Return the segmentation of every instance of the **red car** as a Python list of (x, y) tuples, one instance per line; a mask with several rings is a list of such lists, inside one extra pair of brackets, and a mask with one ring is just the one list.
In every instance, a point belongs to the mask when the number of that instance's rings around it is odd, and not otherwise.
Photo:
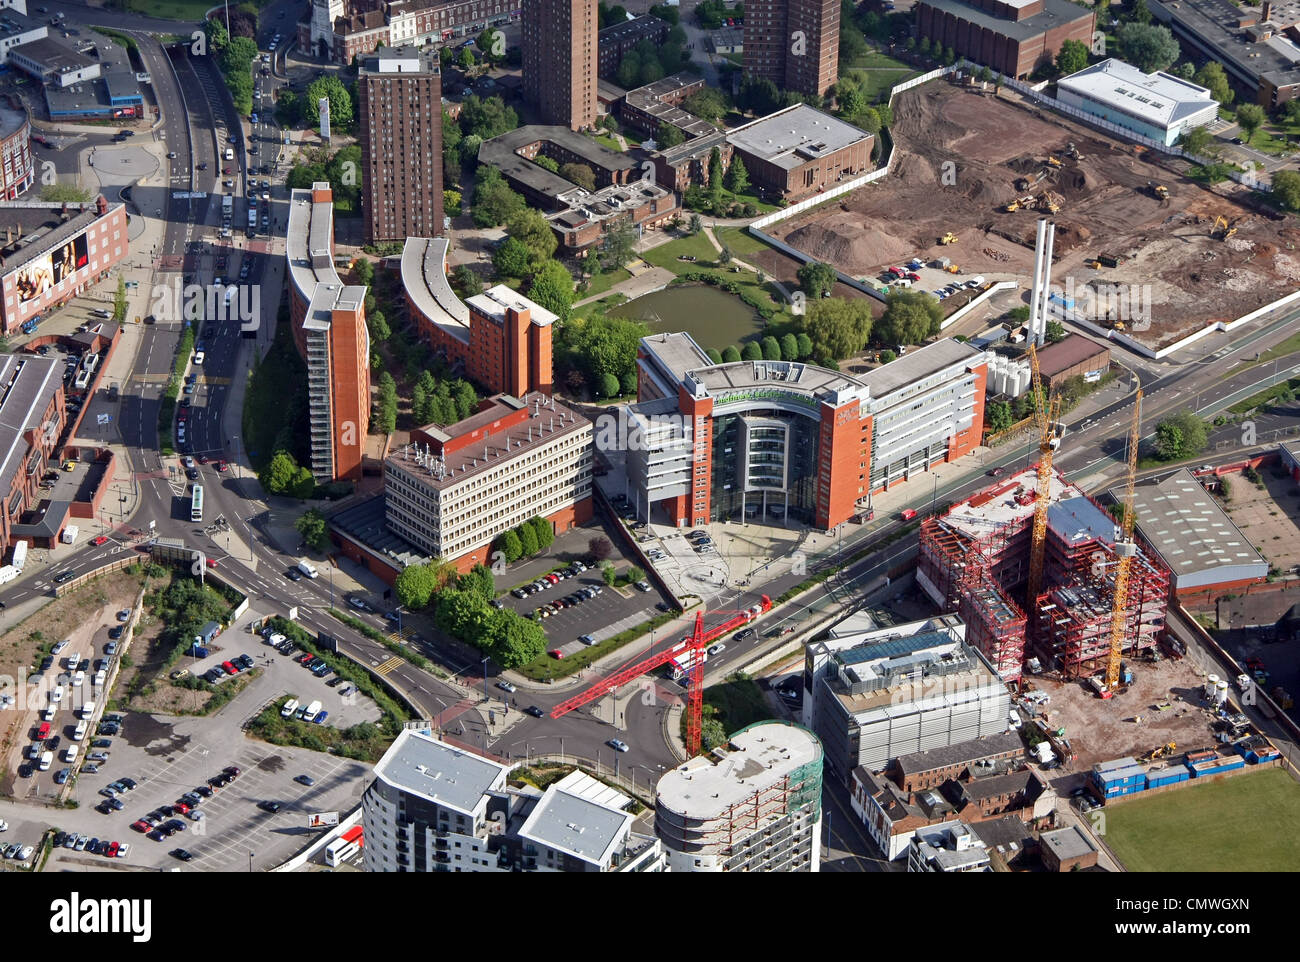
[(912, 508), (906, 508), (901, 513), (902, 520), (910, 520), (917, 516), (917, 510)]
[(549, 653), (552, 657), (558, 660), (562, 660), (564, 658), (564, 654), (562, 650), (558, 649), (552, 649)]
[(142, 833), (148, 833), (151, 829), (149, 823), (142, 819), (132, 822), (131, 828), (136, 831)]
[(915, 272), (910, 272), (905, 275), (907, 279), (908, 279), (914, 282), (918, 282), (921, 280), (921, 276)]
[(101, 536), (94, 537), (90, 542), (92, 546), (99, 546), (107, 543), (109, 539), (105, 536)]
[(212, 568), (217, 568), (218, 564), (217, 560), (212, 558), (207, 558), (206, 563), (207, 567)]
[(42, 722), (37, 730), (36, 737), (36, 741), (43, 741), (49, 738), (51, 729), (51, 726), (49, 722)]
[(197, 455), (196, 459), (199, 464), (207, 464), (210, 459), (205, 455)]
[(189, 814), (190, 808), (186, 803), (180, 802), (176, 802), (173, 807), (174, 807), (177, 813), (184, 815)]
[(216, 471), (224, 473), (227, 469), (227, 462), (223, 460), (216, 463)]
[(222, 662), (222, 668), (225, 670), (227, 674), (232, 676), (238, 672), (238, 670), (230, 661)]
[(110, 858), (116, 858), (121, 845), (118, 841), (111, 841), (107, 849), (104, 853), (105, 857)]

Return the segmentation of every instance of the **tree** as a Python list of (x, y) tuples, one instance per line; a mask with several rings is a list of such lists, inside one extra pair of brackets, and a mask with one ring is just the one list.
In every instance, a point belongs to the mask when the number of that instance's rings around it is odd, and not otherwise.
[(616, 569), (612, 562), (606, 561), (600, 567), (602, 577), (606, 584), (611, 587), (615, 584), (616, 578)]
[(887, 364), (897, 359), (896, 353), (893, 350), (885, 349), (879, 352), (879, 359), (882, 364)]
[(629, 222), (625, 222), (605, 233), (600, 255), (602, 265), (608, 270), (619, 270), (635, 257), (635, 246), (637, 239), (636, 229)]
[(1133, 0), (1129, 14), (1129, 21), (1136, 24), (1149, 24), (1152, 19), (1152, 15), (1145, 1), (1146, 0)]
[(1131, 22), (1121, 26), (1117, 32), (1117, 38), (1123, 58), (1146, 73), (1164, 70), (1178, 58), (1181, 49), (1168, 27)]
[(522, 242), (512, 236), (507, 236), (492, 254), (492, 261), (494, 268), (501, 277), (521, 278), (527, 275), (529, 266), (529, 251)]
[(1190, 61), (1185, 61), (1172, 66), (1168, 72), (1184, 80), (1193, 81), (1194, 79), (1196, 68)]
[(531, 524), (538, 541), (539, 550), (546, 550), (554, 541), (555, 536), (552, 523), (539, 516), (534, 516), (530, 521), (525, 523)]
[(747, 361), (757, 361), (763, 359), (763, 352), (758, 342), (754, 341), (749, 341), (744, 346), (741, 352), (741, 359)]
[(819, 298), (830, 292), (837, 280), (835, 268), (829, 264), (815, 261), (811, 261), (798, 268), (797, 277), (800, 286), (810, 300)]
[(588, 190), (593, 191), (597, 188), (594, 171), (589, 165), (571, 162), (561, 165), (559, 169), (560, 176)]
[(574, 291), (573, 279), (568, 270), (558, 261), (548, 260), (535, 275), (528, 293), (529, 298), (556, 315), (563, 320), (567, 320), (570, 314)]
[(539, 547), (535, 529), (530, 525), (524, 524), (517, 529), (519, 534), (524, 557), (531, 557), (537, 554)]
[(1279, 170), (1274, 173), (1272, 182), (1273, 190), (1273, 196), (1287, 209), (1293, 211), (1300, 211), (1300, 172), (1292, 170)]
[(739, 350), (734, 345), (730, 345), (722, 352), (722, 357), (723, 363), (733, 363), (741, 361), (741, 355)]
[(981, 83), (989, 83), (992, 79), (992, 70), (987, 66), (982, 66), (978, 74), (978, 78)]
[(722, 356), (721, 352), (714, 348), (708, 348), (706, 352), (713, 364), (722, 364)]
[(457, 587), (476, 596), (484, 603), (488, 603), (495, 597), (496, 591), (492, 572), (484, 564), (476, 564), (471, 569), (457, 580)]
[(1285, 119), (1291, 124), (1300, 123), (1300, 99), (1291, 99), (1286, 102), (1283, 107)]
[(342, 130), (352, 125), (353, 119), (353, 101), (347, 88), (337, 76), (328, 75), (317, 79), (308, 86), (305, 95), (305, 101), (313, 111), (321, 98), (328, 97), (330, 106), (330, 118), (331, 126)]
[(352, 270), (358, 285), (370, 286), (373, 285), (374, 277), (374, 269), (373, 262), (366, 258), (360, 257), (352, 264)]
[(317, 509), (313, 508), (308, 510), (295, 521), (294, 526), (305, 542), (316, 551), (323, 552), (329, 548), (330, 542), (325, 516)]
[(1194, 155), (1202, 156), (1206, 154), (1208, 148), (1213, 138), (1206, 127), (1201, 126), (1188, 129), (1182, 134), (1179, 143), (1183, 150)]
[(367, 315), (367, 325), (372, 341), (381, 343), (389, 339), (391, 335), (391, 330), (382, 311), (377, 310)]
[(599, 384), (605, 374), (610, 374), (618, 381), (627, 371), (635, 371), (637, 351), (640, 339), (648, 333), (648, 328), (640, 322), (597, 314), (584, 319), (575, 318), (562, 328), (563, 351), (571, 360), (571, 364), (584, 370), (591, 385)]
[(534, 163), (553, 173), (559, 173), (560, 169), (559, 163), (553, 159), (542, 154), (538, 154), (533, 159)]
[(451, 283), (457, 294), (463, 299), (482, 293), (482, 283), (477, 274), (467, 265), (462, 264), (456, 267), (452, 274)]
[(599, 389), (600, 397), (606, 399), (611, 399), (619, 396), (621, 388), (620, 379), (612, 373), (607, 373), (600, 376), (599, 382)]
[(799, 356), (799, 352), (797, 338), (793, 333), (787, 333), (780, 338), (780, 351), (782, 359), (790, 361), (796, 360)]
[(588, 547), (589, 553), (597, 562), (602, 561), (610, 557), (613, 551), (613, 546), (609, 539), (602, 536), (598, 536), (589, 540)]
[(777, 361), (782, 360), (782, 352), (780, 344), (775, 337), (770, 335), (762, 338), (761, 345), (763, 359), (768, 360)]
[(918, 344), (938, 333), (943, 314), (940, 304), (933, 296), (923, 291), (902, 290), (890, 292), (885, 313), (877, 324), (877, 339), (887, 344)]
[(663, 120), (660, 124), (656, 140), (660, 149), (665, 149), (677, 146), (684, 142), (686, 138), (684, 132), (679, 128)]
[(504, 669), (511, 670), (534, 660), (546, 650), (547, 638), (541, 626), (509, 609), (489, 611), (480, 639), (482, 648)]
[(487, 28), (480, 33), (475, 41), (475, 45), (482, 55), (485, 63), (498, 64), (506, 60), (506, 39), (504, 33), (495, 28)]
[(533, 208), (525, 207), (514, 212), (507, 221), (506, 228), (508, 234), (522, 243), (528, 252), (528, 261), (529, 273), (534, 272), (555, 253), (558, 243), (549, 223), (541, 212)]
[(506, 223), (513, 214), (525, 206), (524, 198), (509, 187), (500, 173), (494, 168), (484, 165), (478, 171), (472, 211), (475, 225), (479, 227), (495, 227)]
[(481, 648), (481, 638), (493, 612), (477, 596), (462, 590), (453, 589), (440, 592), (434, 620), (439, 630)]
[(806, 332), (801, 332), (796, 335), (797, 352), (795, 356), (800, 360), (805, 360), (812, 356), (813, 350), (813, 345), (810, 337)]
[(1182, 411), (1158, 423), (1156, 430), (1156, 453), (1163, 460), (1172, 461), (1195, 457), (1203, 450), (1207, 442), (1207, 432), (1206, 423), (1190, 411)]
[(1224, 105), (1231, 103), (1235, 96), (1226, 73), (1221, 65), (1214, 61), (1209, 61), (1189, 78), (1198, 84), (1209, 89), (1213, 99)]
[(1087, 66), (1089, 50), (1087, 46), (1080, 41), (1067, 39), (1063, 42), (1057, 57), (1057, 67), (1060, 74), (1066, 76), (1073, 74), (1083, 69)]
[(468, 71), (476, 65), (477, 61), (469, 47), (463, 47), (460, 52), (458, 59), (459, 66), (464, 70)]
[(298, 469), (298, 465), (292, 454), (282, 450), (276, 452), (259, 475), (259, 480), (264, 490), (271, 494), (285, 494), (292, 488)]
[(1059, 321), (1047, 321), (1045, 328), (1046, 339), (1050, 343), (1057, 343), (1066, 337), (1066, 332), (1064, 327)]
[(480, 98), (475, 95), (470, 95), (465, 98), (460, 117), (461, 130), (467, 135), (475, 135), (485, 140), (499, 136), (519, 126), (519, 118), (513, 108), (508, 107), (500, 96)]
[(510, 529), (503, 533), (497, 540), (497, 549), (501, 551), (505, 557), (507, 563), (515, 563), (522, 555), (522, 546), (519, 536), (514, 530)]
[(750, 183), (747, 171), (742, 158), (736, 154), (727, 172), (727, 189), (736, 194), (742, 194), (749, 188)]
[(1263, 123), (1265, 119), (1264, 109), (1256, 104), (1247, 103), (1238, 107), (1236, 111), (1236, 119), (1238, 124), (1246, 133), (1245, 142), (1249, 144), (1254, 134)]
[(717, 124), (726, 116), (729, 106), (726, 95), (719, 89), (711, 87), (707, 87), (686, 98), (681, 105), (684, 110), (711, 123)]
[(1004, 401), (993, 401), (986, 404), (984, 420), (985, 426), (991, 433), (998, 433), (1009, 428), (1014, 422), (1010, 404)]
[(404, 568), (394, 583), (394, 591), (401, 605), (412, 611), (417, 611), (427, 607), (438, 585), (438, 576), (434, 567), (427, 564), (413, 564)]
[(720, 245), (720, 248), (718, 253), (717, 262), (720, 265), (725, 266), (731, 263), (733, 256), (729, 246), (724, 243)]
[(715, 145), (710, 152), (708, 171), (708, 184), (710, 193), (717, 194), (722, 190), (723, 168), (719, 149)]
[(869, 106), (865, 92), (858, 86), (851, 84), (846, 84), (842, 80), (837, 99), (840, 114), (847, 119), (854, 120), (864, 114)]
[(693, 235), (700, 233), (702, 229), (702, 221), (700, 215), (696, 213), (691, 213), (688, 223), (688, 232)]
[(376, 425), (380, 433), (391, 433), (395, 430), (397, 410), (397, 399), (396, 384), (391, 374), (385, 370), (380, 375), (378, 386), (378, 416)]
[(872, 316), (868, 300), (860, 299), (824, 298), (812, 302), (803, 318), (804, 329), (812, 343), (812, 353), (820, 358), (830, 357), (835, 360), (846, 358), (860, 351), (872, 331)]

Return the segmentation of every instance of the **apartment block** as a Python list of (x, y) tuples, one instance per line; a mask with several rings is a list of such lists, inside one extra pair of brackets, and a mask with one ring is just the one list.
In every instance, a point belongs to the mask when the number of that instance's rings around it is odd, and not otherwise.
[(616, 72), (624, 57), (644, 40), (658, 46), (665, 42), (672, 25), (652, 15), (645, 15), (619, 24), (615, 24), (599, 31), (598, 38), (599, 72), (601, 76), (610, 76)]
[(483, 403), (475, 415), (443, 429), (432, 425), (412, 431), (410, 441), (385, 460), (386, 524), (391, 531), (426, 554), (452, 561), (460, 571), (488, 561), (492, 542), (502, 533), (537, 515), (550, 520), (558, 533), (586, 522), (592, 515), (593, 430), (590, 421), (544, 394), (534, 393), (518, 398), (502, 394)]
[(541, 123), (569, 127), (572, 131), (593, 128), (597, 118), (598, 52), (598, 24), (596, 0), (522, 0), (523, 91), (525, 100), (536, 107)]
[(435, 237), (444, 234), (441, 132), (441, 77), (436, 53), (423, 53), (409, 47), (383, 49), (360, 59), (357, 83), (359, 99), (360, 139), (363, 155), (363, 217), (365, 239), (372, 243), (419, 237)]
[(838, 48), (840, 24), (840, 4), (832, 0), (751, 0), (745, 7), (745, 21), (743, 45), (744, 67), (746, 75), (768, 79), (779, 88), (821, 97), (838, 81)]
[(1096, 18), (1093, 11), (1066, 0), (919, 0), (915, 6), (916, 35), (942, 47), (951, 47), (956, 55), (987, 66), (1000, 73), (1017, 78), (1026, 77), (1040, 66), (1053, 63), (1065, 40), (1077, 40), (1092, 49)]
[(819, 872), (822, 780), (822, 749), (818, 740), (810, 731), (789, 723), (769, 721), (754, 724), (734, 734), (727, 743), (664, 774), (656, 788), (655, 832), (662, 843), (671, 872)]
[(374, 769), (374, 778), (362, 797), (362, 817), (365, 834), (365, 870), (369, 872), (662, 872), (663, 850), (655, 837), (635, 832), (632, 799), (576, 770), (542, 791), (508, 785), (510, 767), (434, 737), (428, 728), (411, 727), (401, 732)]
[(292, 190), (286, 238), (286, 259), (290, 284), (290, 314), (295, 344), (307, 366), (312, 475), (320, 482), (361, 478), (363, 442), (368, 430), (371, 405), (369, 350), (369, 336), (364, 313), (365, 286), (344, 285), (335, 270), (332, 191), (328, 182), (318, 182), (310, 189)]
[(492, 391), (521, 397), (530, 392), (550, 393), (553, 387), (552, 334), (557, 316), (505, 285), (498, 285), (481, 294), (472, 296), (465, 302), (469, 309), (469, 376), (479, 384)]

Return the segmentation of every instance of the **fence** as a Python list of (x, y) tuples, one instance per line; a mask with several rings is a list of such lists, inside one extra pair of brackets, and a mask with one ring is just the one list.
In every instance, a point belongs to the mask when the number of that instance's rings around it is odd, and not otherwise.
[(988, 287), (979, 295), (947, 317), (941, 324), (941, 331), (962, 318), (978, 306), (986, 302), (999, 292), (1006, 290), (1014, 290), (1019, 288), (1019, 283), (1015, 281), (1001, 281), (993, 284)]

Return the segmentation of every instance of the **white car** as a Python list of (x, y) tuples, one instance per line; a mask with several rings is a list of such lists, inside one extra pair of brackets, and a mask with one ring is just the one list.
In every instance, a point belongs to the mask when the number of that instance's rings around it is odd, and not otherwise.
[(70, 642), (69, 640), (64, 640), (55, 644), (51, 650), (51, 654), (57, 655), (67, 648)]
[(76, 760), (78, 752), (78, 748), (77, 744), (73, 743), (66, 748), (63, 754), (63, 761), (69, 764), (74, 763)]
[(28, 845), (22, 848), (17, 857), (19, 861), (26, 861), (32, 858), (35, 850), (33, 846)]
[(127, 858), (131, 848), (131, 844), (125, 842), (120, 844), (116, 857), (120, 859)]
[(191, 821), (198, 822), (204, 820), (206, 816), (204, 812), (200, 810), (192, 810), (188, 812), (187, 816)]
[(723, 643), (719, 643), (711, 646), (707, 649), (708, 656), (716, 656), (726, 649), (726, 645)]
[(50, 700), (51, 704), (57, 704), (61, 702), (64, 694), (64, 689), (62, 685), (57, 685), (50, 691)]
[(85, 678), (85, 671), (77, 670), (72, 678), (71, 683), (73, 687), (80, 687), (84, 684)]
[(0, 832), (7, 831), (9, 827), (7, 822), (0, 820)]
[(628, 745), (619, 739), (614, 738), (606, 743), (619, 752), (626, 752), (630, 750)]

